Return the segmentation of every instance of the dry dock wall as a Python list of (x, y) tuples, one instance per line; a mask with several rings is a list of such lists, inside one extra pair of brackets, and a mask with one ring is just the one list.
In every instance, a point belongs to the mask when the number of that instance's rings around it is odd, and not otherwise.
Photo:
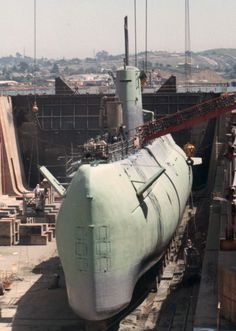
[(227, 150), (227, 143), (226, 134), (230, 128), (228, 116), (218, 120), (218, 127), (216, 133), (211, 164), (211, 170), (213, 173), (216, 166), (216, 172), (209, 181), (213, 183), (212, 200), (210, 210), (208, 233), (204, 259), (203, 263), (201, 281), (196, 311), (194, 321), (194, 331), (211, 330), (209, 331), (223, 330), (232, 331), (236, 329), (236, 262), (236, 251), (231, 248), (235, 246), (235, 242), (229, 250), (229, 240), (227, 240), (227, 226), (229, 225), (231, 209), (231, 202), (229, 198), (230, 177), (229, 166), (229, 160), (224, 155)]
[(20, 194), (26, 191), (24, 183), (25, 183), (24, 176), (23, 166), (21, 161), (19, 145), (17, 135), (15, 128), (13, 115), (11, 97), (0, 96), (0, 118), (1, 142), (0, 140), (1, 148), (1, 152), (0, 156), (1, 160), (1, 185), (0, 190), (1, 194)]
[[(35, 99), (33, 95), (24, 96), (20, 95), (12, 97), (14, 112), (14, 117), (16, 125), (24, 163), (24, 167), (27, 178), (33, 187), (38, 183), (38, 177), (37, 162), (44, 165), (61, 181), (63, 181), (66, 173), (66, 159), (69, 154), (76, 151), (76, 146), (82, 144), (88, 139), (101, 134), (100, 122), (99, 118), (102, 98), (107, 95), (103, 94), (84, 94), (74, 95), (42, 95), (36, 96), (37, 105), (39, 110), (37, 114), (32, 114), (32, 106)], [(143, 108), (154, 112), (157, 117), (176, 112), (218, 96), (218, 94), (210, 93), (147, 93), (142, 95), (143, 101)], [(177, 143), (182, 147), (191, 137), (194, 130), (185, 130), (173, 135)], [(194, 139), (201, 137), (202, 141), (204, 127), (201, 125), (200, 134), (195, 135)]]
[[(221, 269), (220, 267), (219, 272), (219, 301), (221, 305), (221, 312), (224, 317), (228, 320), (232, 322), (236, 325), (236, 266), (234, 265), (228, 266), (228, 268), (227, 269), (223, 262)], [(228, 252), (224, 254), (221, 253), (220, 260), (224, 261), (229, 259), (229, 255), (231, 255), (230, 261), (235, 261), (236, 257), (236, 252)]]

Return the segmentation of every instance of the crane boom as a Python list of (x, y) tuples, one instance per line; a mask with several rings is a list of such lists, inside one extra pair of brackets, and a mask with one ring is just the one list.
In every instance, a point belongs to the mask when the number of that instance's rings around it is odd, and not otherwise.
[(223, 94), (219, 97), (209, 101), (204, 102), (173, 114), (165, 116), (156, 120), (146, 123), (136, 129), (139, 137), (142, 143), (144, 143), (164, 135), (170, 133), (176, 132), (183, 129), (186, 129), (192, 126), (216, 117), (233, 110), (236, 109), (236, 93), (231, 93), (229, 94)]

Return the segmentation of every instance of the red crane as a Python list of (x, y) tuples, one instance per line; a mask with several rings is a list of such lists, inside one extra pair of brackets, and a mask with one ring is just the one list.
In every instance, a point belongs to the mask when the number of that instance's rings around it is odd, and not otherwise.
[[(123, 158), (129, 154), (134, 152), (134, 150), (144, 145), (149, 141), (172, 132), (176, 132), (180, 130), (185, 129), (218, 116), (222, 114), (236, 109), (236, 93), (232, 93), (230, 94), (223, 94), (219, 97), (199, 104), (173, 114), (165, 116), (156, 120), (144, 124), (136, 129), (136, 135), (128, 140), (124, 140), (111, 144), (105, 144), (98, 143), (90, 145), (88, 143), (81, 146), (78, 151), (78, 159), (83, 160), (83, 162), (91, 162), (91, 160), (105, 160), (103, 161), (111, 160), (115, 161), (119, 159)], [(184, 148), (186, 154), (191, 162), (191, 158), (194, 151), (194, 146), (190, 144), (186, 144)]]
[(161, 118), (144, 124), (136, 129), (141, 143), (144, 143), (169, 133), (176, 132), (180, 130), (188, 128), (192, 126), (216, 117), (220, 116), (220, 115), (236, 109), (236, 93), (229, 93), (227, 94), (223, 94), (219, 97), (191, 107), (173, 114), (165, 116)]

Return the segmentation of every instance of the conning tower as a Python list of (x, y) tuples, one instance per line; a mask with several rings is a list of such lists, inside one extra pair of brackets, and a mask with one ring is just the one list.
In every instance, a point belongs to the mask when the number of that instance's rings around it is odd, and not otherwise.
[(120, 68), (117, 70), (116, 81), (116, 94), (121, 102), (123, 111), (123, 117), (124, 121), (125, 131), (130, 138), (134, 133), (134, 129), (143, 124), (143, 120), (142, 101), (141, 91), (140, 72), (138, 68), (130, 66), (124, 66), (124, 68)]

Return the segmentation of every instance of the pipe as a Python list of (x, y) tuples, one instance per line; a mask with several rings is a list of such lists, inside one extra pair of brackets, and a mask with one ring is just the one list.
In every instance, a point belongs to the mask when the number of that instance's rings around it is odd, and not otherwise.
[(125, 65), (128, 66), (129, 64), (129, 48), (128, 33), (128, 18), (129, 17), (125, 16), (124, 21), (124, 27), (125, 43)]

